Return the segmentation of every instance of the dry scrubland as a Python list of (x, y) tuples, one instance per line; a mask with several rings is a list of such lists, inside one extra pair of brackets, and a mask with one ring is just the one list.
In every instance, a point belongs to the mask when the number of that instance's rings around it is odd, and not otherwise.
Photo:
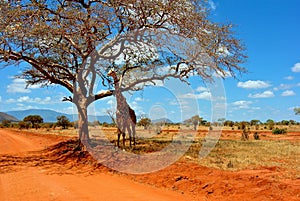
[[(126, 150), (138, 154), (148, 153), (158, 151), (162, 149), (168, 145), (176, 135), (181, 134), (190, 140), (194, 136), (193, 141), (189, 149), (181, 159), (182, 160), (191, 161), (203, 166), (231, 171), (251, 169), (256, 169), (262, 167), (279, 169), (283, 171), (282, 175), (276, 176), (293, 179), (300, 179), (300, 126), (295, 125), (291, 126), (276, 126), (287, 129), (287, 133), (280, 135), (274, 135), (269, 129), (264, 129), (262, 125), (258, 130), (250, 129), (249, 134), (249, 140), (241, 140), (241, 131), (236, 128), (227, 127), (223, 127), (221, 133), (219, 141), (215, 145), (210, 154), (204, 158), (199, 159), (199, 154), (202, 145), (209, 131), (209, 127), (201, 126), (195, 132), (189, 127), (182, 126), (179, 131), (177, 126), (164, 126), (158, 135), (156, 129), (145, 130), (141, 127), (137, 127), (137, 146), (133, 149), (129, 149), (128, 140), (126, 142)], [(116, 142), (116, 129), (109, 127), (90, 127), (90, 135), (93, 142), (97, 144), (97, 140), (105, 138), (114, 143)], [(61, 136), (70, 136), (77, 137), (77, 130), (72, 128), (64, 130), (57, 128), (55, 129), (41, 129), (37, 130), (31, 129), (30, 132), (46, 134), (53, 134)], [(258, 132), (260, 139), (256, 141), (253, 136), (254, 132)], [(184, 144), (185, 139), (181, 140)]]

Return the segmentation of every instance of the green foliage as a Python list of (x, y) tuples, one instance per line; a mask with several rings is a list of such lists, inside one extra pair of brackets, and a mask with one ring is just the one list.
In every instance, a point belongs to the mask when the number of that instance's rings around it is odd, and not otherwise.
[(3, 120), (2, 123), (2, 127), (5, 128), (9, 128), (11, 124), (11, 121), (9, 120)]
[(184, 121), (184, 124), (190, 125), (191, 123), (193, 126), (194, 130), (196, 130), (198, 125), (202, 125), (206, 123), (207, 122), (202, 119), (204, 118), (202, 118), (198, 115), (194, 115), (196, 116), (192, 116), (191, 118)]
[(143, 118), (136, 124), (139, 126), (143, 126), (145, 130), (151, 125), (151, 119), (147, 118)]
[(260, 140), (260, 137), (257, 131), (256, 133), (255, 131), (254, 135), (253, 135), (255, 140)]
[(32, 124), (32, 128), (35, 128), (37, 129), (41, 126), (38, 124), (43, 123), (43, 118), (41, 116), (37, 115), (28, 115), (30, 116), (26, 116), (23, 120), (25, 122), (30, 122)]
[(30, 123), (29, 122), (21, 121), (19, 122), (18, 123), (19, 129), (29, 129), (30, 125)]
[(281, 129), (277, 127), (274, 129), (273, 129), (272, 133), (275, 134), (286, 134), (287, 132), (287, 130), (285, 129)]
[(294, 111), (296, 115), (300, 115), (300, 108), (294, 108)]
[(69, 120), (66, 116), (62, 115), (63, 116), (58, 116), (57, 119), (56, 125), (59, 126), (60, 126), (64, 129), (66, 129), (71, 125)]

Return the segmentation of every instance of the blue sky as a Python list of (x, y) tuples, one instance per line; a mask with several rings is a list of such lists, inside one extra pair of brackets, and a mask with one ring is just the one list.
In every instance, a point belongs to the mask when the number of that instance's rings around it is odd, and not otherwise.
[[(293, 108), (300, 107), (300, 16), (300, 1), (296, 0), (281, 1), (277, 0), (216, 0), (210, 1), (212, 9), (211, 19), (218, 22), (230, 22), (236, 25), (235, 29), (237, 37), (241, 39), (247, 48), (246, 53), (249, 57), (244, 65), (249, 72), (236, 78), (228, 77), (219, 83), (218, 87), (214, 87), (195, 79), (191, 79), (191, 86), (172, 87), (179, 86), (177, 82), (170, 81), (163, 86), (154, 87), (132, 94), (126, 94), (130, 104), (138, 114), (143, 114), (153, 119), (165, 117), (175, 121), (180, 121), (190, 116), (197, 114), (210, 121), (216, 113), (217, 108), (222, 108), (220, 117), (236, 121), (258, 119), (264, 122), (268, 119), (279, 121), (285, 119), (292, 119), (300, 121), (300, 115), (294, 115)], [(41, 88), (35, 87), (25, 88), (24, 80), (13, 78), (18, 72), (18, 67), (11, 67), (0, 70), (1, 81), (0, 90), (0, 111), (20, 110), (34, 108), (47, 108), (62, 112), (74, 113), (72, 103), (61, 102), (62, 96), (69, 95), (67, 91), (60, 87)], [(113, 97), (99, 101), (90, 108), (90, 112), (105, 116), (106, 110), (115, 108)], [(217, 97), (222, 97), (218, 103)]]

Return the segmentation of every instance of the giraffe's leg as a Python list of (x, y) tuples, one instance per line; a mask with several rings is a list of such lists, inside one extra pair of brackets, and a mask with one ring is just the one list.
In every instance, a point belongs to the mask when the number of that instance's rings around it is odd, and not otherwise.
[(125, 149), (125, 139), (126, 141), (125, 136), (126, 138), (125, 133), (125, 125), (123, 125), (122, 133), (123, 141), (123, 149)]
[(136, 143), (136, 138), (135, 140), (136, 136), (135, 124), (133, 122), (132, 126), (132, 130), (133, 140), (133, 144), (135, 147)]
[(130, 143), (130, 148), (132, 145), (132, 134), (129, 124), (127, 127)]
[(125, 139), (126, 141), (125, 136), (125, 132), (122, 132), (123, 142), (123, 149), (125, 149)]
[(120, 148), (119, 142), (120, 142), (121, 131), (118, 127), (117, 133), (118, 137), (117, 142), (117, 147)]

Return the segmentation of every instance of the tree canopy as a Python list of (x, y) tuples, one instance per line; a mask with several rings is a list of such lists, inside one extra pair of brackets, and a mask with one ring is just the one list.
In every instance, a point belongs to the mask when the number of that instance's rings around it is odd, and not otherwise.
[(36, 128), (36, 129), (38, 128), (40, 123), (43, 123), (43, 118), (39, 115), (31, 115), (24, 117), (23, 121), (26, 122), (30, 122), (32, 124), (32, 128)]
[(59, 126), (60, 126), (64, 129), (67, 129), (68, 127), (69, 125), (70, 127), (70, 122), (68, 118), (66, 116), (62, 115), (63, 116), (58, 116), (57, 119), (56, 125)]
[(151, 119), (147, 118), (144, 118), (140, 119), (140, 120), (137, 124), (137, 125), (145, 127), (143, 128), (146, 129), (151, 125)]
[[(186, 81), (191, 76), (197, 76), (203, 79), (211, 79), (215, 73), (222, 77), (226, 77), (229, 73), (233, 76), (238, 72), (244, 72), (244, 68), (239, 65), (245, 61), (244, 49), (240, 42), (235, 36), (231, 24), (221, 24), (215, 23), (208, 19), (209, 11), (206, 0), (186, 0), (170, 1), (152, 0), (148, 1), (126, 0), (112, 0), (108, 1), (96, 0), (30, 0), (26, 1), (0, 1), (0, 62), (10, 65), (24, 63), (20, 77), (25, 78), (30, 86), (36, 84), (43, 86), (56, 84), (64, 87), (70, 92), (71, 96), (66, 95), (65, 100), (73, 102), (77, 107), (79, 115), (79, 135), (87, 139), (87, 107), (94, 101), (108, 96), (113, 95), (113, 83), (107, 75), (109, 69), (114, 68), (121, 80), (120, 85), (122, 90), (139, 90), (148, 85), (152, 85), (171, 77)], [(96, 88), (97, 82), (101, 83), (100, 88)]]

